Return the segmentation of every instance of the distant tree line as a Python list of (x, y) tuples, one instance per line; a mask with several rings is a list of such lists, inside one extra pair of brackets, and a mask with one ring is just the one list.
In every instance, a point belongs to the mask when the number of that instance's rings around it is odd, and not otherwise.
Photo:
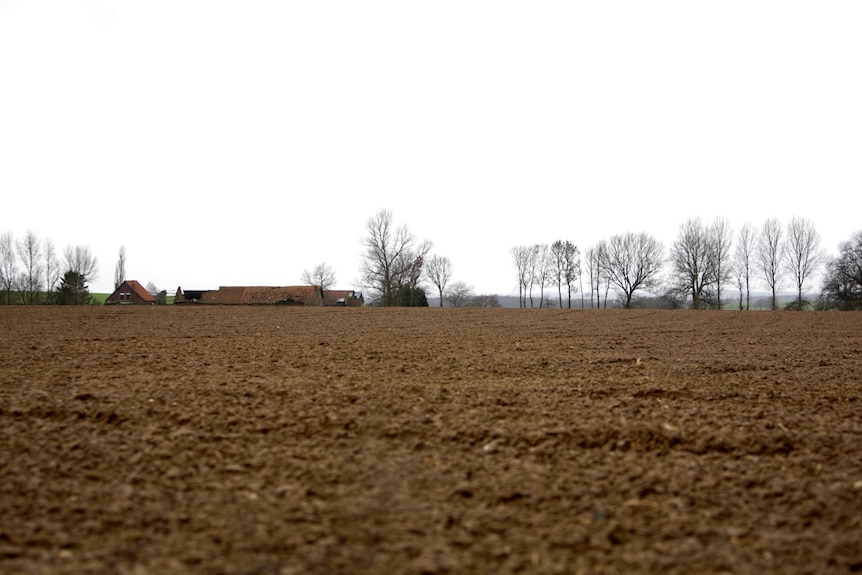
[[(625, 308), (650, 306), (671, 308), (718, 309), (728, 308), (752, 309), (752, 287), (759, 283), (770, 291), (771, 309), (779, 309), (778, 294), (786, 285), (792, 287), (796, 296), (787, 309), (862, 310), (862, 230), (840, 243), (836, 257), (826, 257), (814, 225), (804, 218), (794, 217), (785, 225), (773, 217), (756, 227), (747, 222), (734, 234), (725, 218), (720, 217), (709, 223), (693, 217), (682, 224), (669, 250), (647, 232), (615, 234), (582, 252), (573, 241), (558, 239), (551, 243), (511, 247), (520, 307), (573, 307), (573, 300), (582, 307), (599, 308), (614, 304)], [(416, 237), (406, 225), (396, 225), (391, 211), (383, 209), (366, 222), (359, 282), (366, 291), (366, 302), (381, 306), (428, 306), (426, 287), (435, 290), (440, 306), (465, 307), (500, 307), (499, 299), (493, 295), (476, 295), (469, 283), (453, 280), (453, 264), (447, 257), (431, 253), (433, 242)], [(17, 241), (10, 232), (0, 233), (0, 304), (51, 304), (80, 305), (92, 302), (88, 286), (98, 272), (98, 261), (87, 246), (67, 246), (60, 256), (50, 239), (42, 240), (30, 230)], [(336, 281), (332, 268), (324, 263), (302, 273), (303, 280), (325, 291)], [(126, 249), (121, 247), (114, 275), (115, 288), (126, 279)], [(821, 271), (822, 289), (814, 301), (807, 300), (806, 288)], [(738, 296), (732, 302), (726, 294), (734, 287)], [(158, 288), (148, 283), (147, 290), (155, 295)]]
[[(87, 245), (68, 245), (60, 255), (50, 239), (40, 239), (35, 232), (28, 231), (17, 241), (11, 232), (0, 233), (0, 305), (86, 305), (98, 303), (91, 295), (89, 285), (98, 275), (98, 260)], [(114, 288), (118, 287), (126, 278), (126, 248), (121, 246), (114, 274)], [(146, 286), (147, 291), (154, 296), (157, 304), (167, 304), (167, 292), (157, 287), (150, 281)]]
[[(647, 232), (617, 234), (590, 247), (583, 254), (574, 241), (559, 239), (551, 243), (514, 246), (510, 249), (521, 307), (548, 307), (571, 308), (579, 298), (580, 307), (608, 307), (608, 302), (624, 308), (644, 306), (672, 308), (717, 309), (752, 309), (752, 287), (762, 285), (770, 292), (770, 308), (779, 309), (779, 292), (789, 285), (796, 295), (786, 309), (862, 309), (862, 230), (840, 245), (838, 257), (827, 258), (821, 245), (821, 239), (812, 222), (795, 216), (785, 225), (771, 217), (757, 227), (746, 222), (735, 235), (727, 219), (720, 217), (708, 223), (693, 217), (681, 224), (676, 237), (669, 249)], [(473, 296), (472, 287), (463, 282), (451, 282), (453, 265), (447, 257), (429, 254), (434, 244), (428, 240), (420, 240), (405, 226), (395, 226), (390, 210), (382, 210), (367, 222), (361, 280), (376, 305), (427, 305), (423, 286), (429, 285), (438, 293), (440, 306), (499, 306), (495, 296)], [(806, 288), (822, 271), (822, 291), (814, 301), (807, 299)], [(727, 294), (735, 289), (738, 295), (734, 300)]]
[[(827, 259), (822, 248), (820, 237), (813, 224), (804, 218), (794, 217), (785, 225), (775, 218), (767, 219), (758, 229), (749, 223), (744, 224), (734, 240), (734, 234), (725, 218), (719, 217), (709, 224), (693, 217), (681, 225), (676, 238), (668, 250), (655, 238), (645, 232), (618, 234), (597, 243), (586, 251), (583, 262), (589, 294), (589, 308), (607, 307), (609, 294), (615, 294), (617, 304), (626, 309), (645, 304), (636, 293), (648, 292), (666, 308), (722, 309), (732, 306), (741, 310), (750, 310), (752, 285), (758, 280), (770, 291), (771, 309), (778, 309), (778, 293), (786, 284), (793, 288), (796, 298), (785, 309), (860, 309), (862, 305), (862, 231), (839, 246), (839, 256)], [(545, 286), (571, 286), (572, 282), (557, 273), (549, 273), (548, 250), (547, 245), (538, 244), (531, 246), (515, 246), (511, 250), (523, 307), (534, 307), (533, 292), (538, 289), (538, 307), (551, 304), (544, 296)], [(814, 302), (807, 299), (805, 289), (822, 269), (823, 283), (820, 295)], [(734, 302), (727, 301), (728, 286), (737, 288), (739, 298)], [(581, 277), (581, 269), (579, 261), (572, 269), (579, 284)]]
[(67, 246), (62, 255), (58, 254), (50, 239), (41, 240), (35, 232), (29, 231), (17, 241), (11, 232), (0, 233), (0, 304), (22, 304), (29, 305), (42, 304), (83, 305), (91, 302), (88, 283), (94, 279), (98, 271), (98, 261), (87, 245)]
[(558, 306), (572, 308), (572, 296), (580, 291), (579, 285), (581, 273), (580, 252), (578, 247), (569, 240), (557, 240), (550, 244), (537, 244), (513, 247), (510, 251), (516, 267), (519, 292), (519, 308), (532, 307), (553, 307), (553, 297), (550, 291), (556, 288), (556, 297)]

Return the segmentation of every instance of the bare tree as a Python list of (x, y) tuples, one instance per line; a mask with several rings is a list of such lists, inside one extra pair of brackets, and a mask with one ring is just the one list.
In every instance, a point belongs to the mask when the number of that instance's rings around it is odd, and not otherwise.
[(88, 246), (77, 245), (79, 246), (67, 246), (64, 252), (64, 265), (67, 272), (72, 271), (79, 275), (83, 283), (91, 282), (97, 277), (98, 269), (98, 262)]
[(731, 255), (730, 254), (732, 246), (733, 234), (727, 219), (722, 217), (717, 217), (711, 226), (709, 232), (712, 256), (711, 257), (715, 278), (716, 300), (715, 304), (718, 309), (722, 309), (722, 288), (730, 279), (732, 275)]
[(420, 285), (424, 278), (425, 266), (425, 260), (433, 245), (427, 240), (422, 242), (417, 250), (409, 250), (403, 254), (398, 267), (401, 271), (399, 283), (399, 297), (400, 305), (412, 307), (419, 305), (427, 306), (427, 299), (424, 292)]
[(45, 293), (46, 303), (52, 303), (52, 299), (55, 291), (60, 280), (60, 275), (59, 264), (55, 248), (53, 243), (50, 239), (46, 239), (43, 243), (43, 270), (45, 282)]
[(519, 308), (526, 308), (527, 293), (531, 281), (532, 267), (532, 246), (520, 246), (514, 246), (509, 250), (513, 258), (516, 269), (519, 291)]
[(465, 307), (470, 303), (473, 293), (473, 286), (471, 286), (462, 281), (452, 283), (446, 293), (446, 299), (452, 307)]
[(425, 258), (433, 245), (430, 241), (419, 242), (415, 235), (405, 226), (395, 226), (391, 211), (383, 209), (367, 221), (366, 226), (367, 235), (364, 240), (365, 252), (361, 262), (361, 281), (365, 287), (371, 290), (380, 305), (389, 306), (399, 305), (405, 288), (410, 289), (410, 282), (417, 277), (415, 272), (418, 262), (420, 271)]
[(573, 292), (578, 290), (576, 283), (580, 277), (580, 256), (578, 248), (570, 241), (557, 240), (551, 244), (552, 273), (554, 282), (558, 289), (559, 308), (563, 308), (563, 287), (565, 287), (567, 295), (567, 307), (571, 310), (571, 297)]
[(756, 236), (753, 228), (751, 224), (746, 222), (740, 230), (737, 241), (734, 254), (734, 273), (737, 279), (737, 285), (740, 291), (739, 302), (740, 309), (743, 309), (743, 292), (745, 297), (744, 309), (749, 310), (751, 301), (750, 290), (752, 268), (756, 251)]
[(5, 232), (0, 235), (0, 285), (6, 304), (12, 304), (12, 293), (16, 290), (16, 286), (18, 279), (18, 270), (14, 236), (11, 232)]
[(148, 281), (145, 287), (148, 293), (154, 297), (156, 305), (165, 305), (167, 302), (167, 294), (166, 290), (158, 288), (158, 287), (153, 281)]
[(782, 229), (780, 221), (775, 218), (765, 220), (757, 239), (757, 260), (766, 285), (771, 291), (771, 306), (773, 310), (777, 309), (777, 292), (780, 286), (783, 272), (782, 266), (783, 252)]
[(17, 251), (19, 259), (23, 266), (23, 271), (21, 275), (20, 288), (21, 301), (25, 304), (32, 305), (38, 301), (42, 285), (42, 278), (41, 243), (37, 235), (33, 232), (28, 230), (22, 239), (17, 242)]
[[(545, 300), (545, 288), (550, 285), (553, 277), (552, 270), (552, 261), (548, 244), (535, 244), (533, 247), (533, 265), (532, 263), (533, 276), (532, 285), (538, 285), (540, 291), (539, 304), (540, 308), (547, 307)], [(531, 308), (533, 303), (532, 294), (531, 290), (530, 296)]]
[(58, 301), (62, 304), (82, 305), (90, 302), (91, 298), (87, 284), (95, 278), (98, 270), (98, 264), (89, 247), (79, 245), (73, 247), (68, 245), (64, 251), (63, 267), (65, 267), (58, 290)]
[(803, 288), (805, 283), (823, 262), (824, 258), (820, 237), (812, 222), (803, 218), (794, 216), (787, 226), (787, 233), (784, 253), (788, 271), (793, 277), (797, 291), (797, 304), (801, 307), (803, 303)]
[(304, 270), (302, 274), (302, 281), (311, 286), (315, 287), (319, 290), (320, 304), (322, 305), (325, 300), (325, 293), (336, 281), (335, 275), (332, 269), (325, 261), (316, 266), (312, 271)]
[(391, 211), (383, 209), (365, 223), (367, 235), (364, 241), (366, 252), (361, 263), (362, 275), (362, 281), (366, 287), (375, 292), (375, 298), (383, 305), (395, 305), (394, 285), (396, 272), (395, 265), (400, 251), (408, 249), (411, 244), (416, 241), (412, 234), (404, 227), (395, 228)]
[(529, 272), (527, 290), (526, 296), (529, 302), (529, 307), (533, 309), (534, 305), (533, 290), (537, 281), (538, 253), (537, 248), (538, 244), (529, 245), (529, 253), (528, 268)]
[(713, 249), (709, 231), (704, 225), (699, 218), (691, 218), (681, 225), (677, 237), (670, 250), (670, 259), (674, 272), (674, 279), (678, 287), (678, 292), (692, 297), (692, 309), (701, 309), (704, 304), (704, 296), (707, 289), (715, 283), (716, 276), (712, 251)]
[(741, 268), (737, 267), (734, 261), (733, 271), (735, 283), (738, 291), (738, 309), (742, 310), (746, 309), (744, 302), (745, 288), (746, 288), (744, 275), (741, 272)]
[[(552, 264), (551, 269), (553, 284), (557, 287), (559, 308), (563, 308), (563, 302), (562, 298), (563, 286), (566, 282), (564, 278), (565, 272), (565, 266), (564, 243), (562, 240), (555, 240), (550, 246), (550, 255)], [(569, 307), (571, 307), (571, 297), (569, 292)]]
[(118, 288), (126, 279), (126, 251), (124, 246), (120, 246), (118, 260), (115, 267), (114, 282), (114, 289)]
[(601, 308), (601, 290), (602, 278), (605, 277), (603, 273), (603, 261), (606, 250), (606, 241), (602, 240), (595, 246), (590, 248), (586, 253), (585, 257), (588, 275), (588, 280), (590, 288), (590, 307), (593, 308), (593, 294), (595, 294), (595, 308)]
[(827, 259), (822, 297), (830, 305), (842, 310), (862, 310), (862, 230), (854, 233), (849, 240), (840, 242), (837, 256)]
[(621, 302), (624, 308), (631, 308), (633, 294), (639, 290), (644, 290), (648, 291), (658, 286), (660, 282), (660, 275), (663, 265), (663, 247), (660, 241), (645, 232), (637, 233), (629, 232), (612, 236), (607, 244), (607, 250), (602, 267), (607, 275), (609, 282), (621, 290)]
[(448, 282), (451, 278), (452, 272), (452, 265), (450, 260), (444, 256), (434, 255), (426, 262), (426, 273), (430, 281), (438, 290), (440, 301), (440, 307), (444, 306), (444, 292)]

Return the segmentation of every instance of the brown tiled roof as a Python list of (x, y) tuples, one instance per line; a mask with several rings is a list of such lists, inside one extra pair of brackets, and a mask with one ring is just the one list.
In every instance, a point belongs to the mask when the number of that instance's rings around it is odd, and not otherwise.
[(156, 301), (155, 297), (150, 294), (137, 280), (124, 280), (115, 290), (112, 296), (121, 290), (125, 286), (131, 291), (132, 291), (145, 302), (150, 303), (155, 303)]
[(154, 303), (156, 301), (155, 297), (148, 292), (145, 287), (141, 285), (138, 281), (134, 280), (126, 280), (124, 283), (128, 285), (131, 289), (145, 301)]
[(313, 305), (320, 302), (317, 290), (314, 286), (297, 286), (275, 287), (253, 286), (221, 286), (218, 290), (208, 291), (203, 293), (200, 303), (209, 304), (238, 305), (243, 304), (247, 305), (264, 304), (288, 304)]

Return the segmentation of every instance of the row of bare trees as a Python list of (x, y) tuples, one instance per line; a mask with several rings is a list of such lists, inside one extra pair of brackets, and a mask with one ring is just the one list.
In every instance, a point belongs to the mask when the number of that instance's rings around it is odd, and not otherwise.
[(579, 248), (569, 240), (557, 240), (550, 244), (539, 244), (515, 246), (510, 251), (516, 266), (519, 292), (519, 308), (535, 307), (535, 292), (538, 291), (538, 307), (550, 307), (553, 299), (546, 293), (548, 289), (556, 288), (558, 306), (572, 308), (572, 295), (580, 291), (581, 266)]
[[(516, 272), (520, 307), (572, 307), (573, 298), (579, 293), (583, 308), (587, 292), (590, 307), (607, 307), (609, 293), (615, 293), (622, 307), (633, 307), (640, 291), (650, 293), (672, 307), (721, 308), (730, 304), (726, 293), (734, 287), (739, 295), (736, 304), (741, 309), (750, 309), (752, 288), (757, 283), (770, 289), (772, 309), (778, 308), (778, 292), (790, 281), (796, 293), (796, 307), (805, 306), (805, 289), (825, 261), (819, 235), (811, 221), (795, 216), (785, 225), (775, 218), (766, 219), (759, 227), (746, 222), (735, 235), (727, 219), (719, 217), (708, 223), (693, 217), (682, 224), (669, 250), (655, 237), (645, 232), (617, 234), (590, 247), (583, 255), (575, 242), (560, 239), (551, 243), (514, 246), (510, 250)], [(464, 305), (472, 299), (471, 287), (463, 282), (452, 282), (452, 263), (448, 258), (431, 253), (433, 242), (417, 238), (405, 225), (396, 226), (390, 211), (382, 210), (367, 221), (360, 283), (370, 291), (370, 301), (382, 305), (426, 305), (423, 284), (432, 284), (439, 295), (440, 304)], [(585, 279), (589, 292), (583, 289)]]
[[(726, 303), (726, 289), (732, 282), (739, 292), (738, 305), (740, 309), (751, 309), (751, 285), (758, 279), (770, 290), (772, 307), (776, 310), (778, 292), (789, 278), (797, 295), (796, 306), (805, 306), (805, 288), (825, 261), (819, 235), (811, 221), (795, 216), (785, 226), (775, 218), (768, 219), (758, 228), (749, 223), (742, 226), (734, 242), (734, 234), (726, 218), (720, 217), (708, 224), (694, 217), (682, 224), (668, 254), (660, 241), (645, 232), (617, 234), (590, 247), (584, 255), (590, 307), (607, 306), (608, 295), (614, 291), (623, 307), (632, 308), (637, 292), (644, 291), (664, 298), (671, 307), (722, 308)], [(560, 275), (560, 260), (554, 257), (554, 247), (568, 246), (569, 253), (578, 254), (578, 249), (569, 242), (555, 242), (550, 250), (543, 244), (511, 247), (522, 307), (533, 307), (534, 288), (539, 291), (539, 307), (548, 305), (543, 292), (548, 285), (571, 288), (575, 279), (580, 283), (581, 267), (579, 255), (576, 264), (567, 268), (573, 275)], [(559, 306), (564, 307), (560, 296)]]
[(98, 271), (97, 259), (86, 245), (67, 246), (61, 257), (50, 239), (40, 239), (35, 232), (27, 231), (22, 238), (16, 240), (11, 232), (0, 233), (0, 304), (28, 304), (53, 303), (74, 304), (87, 303), (89, 296), (87, 284), (95, 278)]
[(690, 219), (683, 224), (670, 250), (671, 280), (669, 286), (670, 294), (690, 300), (693, 308), (722, 308), (726, 302), (723, 298), (725, 286), (733, 282), (738, 291), (738, 309), (751, 309), (751, 283), (760, 279), (770, 292), (772, 309), (778, 309), (778, 293), (789, 278), (797, 296), (795, 305), (801, 308), (805, 303), (805, 288), (825, 260), (820, 238), (812, 222), (804, 218), (794, 216), (785, 226), (777, 218), (768, 218), (758, 229), (749, 223), (744, 224), (739, 231), (734, 245), (733, 233), (726, 219), (719, 217), (707, 225), (697, 218)]

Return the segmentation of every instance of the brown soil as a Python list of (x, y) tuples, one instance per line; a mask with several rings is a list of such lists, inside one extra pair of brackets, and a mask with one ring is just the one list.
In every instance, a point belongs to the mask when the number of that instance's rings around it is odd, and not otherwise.
[(0, 308), (0, 573), (239, 574), (251, 575), (369, 573), (847, 573), (862, 569), (862, 313), (491, 310), (167, 306), (163, 307)]

